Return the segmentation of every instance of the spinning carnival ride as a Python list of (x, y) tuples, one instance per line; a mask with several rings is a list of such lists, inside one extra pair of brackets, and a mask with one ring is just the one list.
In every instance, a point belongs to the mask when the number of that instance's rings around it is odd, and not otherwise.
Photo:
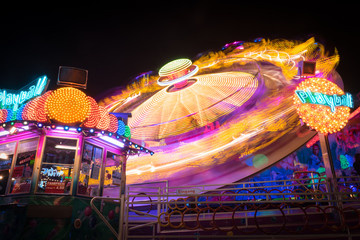
[(223, 51), (207, 53), (192, 63), (189, 59), (178, 59), (163, 66), (157, 74), (150, 72), (142, 74), (124, 89), (114, 91), (98, 103), (112, 112), (124, 112), (133, 114), (128, 123), (132, 131), (132, 141), (155, 152), (153, 156), (146, 155), (130, 158), (127, 164), (127, 184), (163, 180), (168, 180), (170, 186), (235, 182), (256, 173), (280, 160), (301, 146), (317, 133), (301, 125), (293, 103), (294, 90), (304, 76), (298, 76), (298, 63), (303, 60), (316, 62), (316, 77), (326, 78), (342, 86), (341, 78), (334, 70), (339, 60), (339, 55), (326, 56), (323, 45), (315, 42), (312, 38), (304, 42), (281, 40), (268, 41), (263, 39), (255, 42), (235, 42), (224, 46)]

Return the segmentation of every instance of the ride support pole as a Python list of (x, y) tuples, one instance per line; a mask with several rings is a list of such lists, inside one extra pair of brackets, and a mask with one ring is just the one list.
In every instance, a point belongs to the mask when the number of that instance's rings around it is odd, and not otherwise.
[(343, 208), (343, 204), (341, 195), (339, 193), (338, 183), (333, 160), (332, 159), (331, 153), (329, 145), (328, 136), (324, 134), (318, 132), (320, 144), (326, 175), (329, 185), (330, 183), (330, 187), (329, 191), (336, 193), (329, 196), (331, 201), (333, 201), (336, 203), (332, 205), (334, 205), (338, 207), (341, 211)]

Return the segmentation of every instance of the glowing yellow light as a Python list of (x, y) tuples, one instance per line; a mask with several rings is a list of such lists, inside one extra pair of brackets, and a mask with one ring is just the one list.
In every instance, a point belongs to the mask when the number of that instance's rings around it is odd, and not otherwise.
[[(336, 132), (345, 127), (349, 117), (350, 113), (350, 108), (345, 106), (336, 107), (336, 111), (331, 111), (330, 107), (322, 105), (306, 103), (302, 103), (298, 97), (294, 94), (294, 104), (296, 108), (300, 118), (310, 127), (321, 133), (325, 134), (332, 133)], [(322, 93), (328, 95), (344, 95), (344, 91), (335, 84), (325, 79), (321, 78), (310, 78), (300, 83), (296, 89), (297, 90), (308, 90), (312, 92)]]
[(63, 123), (71, 124), (80, 123), (84, 121), (89, 115), (90, 104), (86, 95), (81, 91), (77, 89), (69, 87), (63, 87), (65, 88), (60, 88), (51, 93), (46, 102), (45, 106), (46, 112), (50, 119)]

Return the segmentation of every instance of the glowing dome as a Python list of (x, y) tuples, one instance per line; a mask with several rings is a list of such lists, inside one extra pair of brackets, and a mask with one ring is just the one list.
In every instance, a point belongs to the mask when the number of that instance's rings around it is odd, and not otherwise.
[(160, 77), (167, 76), (180, 72), (186, 69), (192, 65), (192, 64), (191, 60), (187, 59), (178, 59), (173, 61), (172, 61), (163, 66), (159, 71), (159, 75)]
[(181, 87), (180, 88), (185, 86), (187, 82), (187, 79), (191, 77), (198, 72), (198, 68), (196, 65), (192, 65), (192, 64), (191, 60), (187, 59), (179, 59), (172, 61), (163, 66), (159, 71), (159, 75), (160, 77), (158, 80), (158, 84), (161, 86), (165, 86), (169, 85), (176, 84), (183, 82), (182, 84), (178, 85), (177, 84), (177, 88)]

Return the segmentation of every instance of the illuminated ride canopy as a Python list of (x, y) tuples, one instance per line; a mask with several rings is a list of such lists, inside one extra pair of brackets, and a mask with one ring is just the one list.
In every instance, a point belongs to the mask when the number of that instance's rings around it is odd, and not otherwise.
[(194, 184), (225, 183), (237, 181), (261, 170), (278, 161), (307, 141), (315, 134), (300, 126), (300, 121), (293, 103), (293, 94), (300, 81), (297, 65), (302, 60), (317, 61), (317, 77), (323, 77), (342, 85), (341, 77), (334, 71), (340, 56), (326, 56), (323, 46), (312, 39), (302, 42), (279, 40), (267, 41), (263, 39), (256, 42), (236, 42), (226, 45), (221, 52), (205, 54), (193, 63), (188, 59), (180, 59), (169, 63), (159, 70), (159, 75), (150, 72), (140, 75), (125, 89), (115, 91), (98, 103), (113, 112), (131, 112), (132, 116), (129, 120), (133, 141), (150, 148), (156, 153), (152, 156), (141, 156), (129, 160), (127, 167), (127, 183), (135, 183), (168, 179), (170, 186)]

